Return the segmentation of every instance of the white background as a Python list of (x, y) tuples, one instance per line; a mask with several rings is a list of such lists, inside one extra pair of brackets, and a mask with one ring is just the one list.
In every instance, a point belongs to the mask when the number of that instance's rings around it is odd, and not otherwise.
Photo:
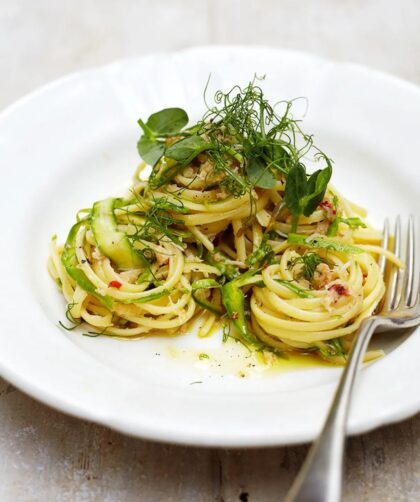
[(358, 62), (399, 75), (415, 82), (420, 82), (420, 3), (415, 0), (124, 0), (0, 0), (0, 107), (4, 106), (35, 87), (60, 76), (83, 68), (156, 51), (174, 51), (193, 45), (212, 44), (261, 44), (304, 50), (334, 59)]

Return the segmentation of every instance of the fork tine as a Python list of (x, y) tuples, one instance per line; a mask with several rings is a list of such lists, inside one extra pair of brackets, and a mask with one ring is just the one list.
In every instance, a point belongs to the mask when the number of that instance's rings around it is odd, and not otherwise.
[(419, 232), (418, 234), (419, 226), (418, 228), (419, 223), (418, 219), (413, 215), (411, 215), (411, 219), (413, 228), (414, 253), (413, 254), (413, 269), (414, 273), (413, 286), (411, 300), (411, 305), (413, 306), (420, 303), (420, 249)]
[[(393, 265), (391, 269), (388, 282), (386, 299), (383, 307), (387, 310), (393, 310), (398, 305), (399, 301), (399, 286), (401, 279), (401, 270), (397, 266)], [(401, 220), (400, 216), (397, 216), (395, 224), (393, 251), (395, 255), (401, 258)]]
[(406, 278), (404, 286), (404, 302), (407, 307), (412, 307), (416, 302), (419, 290), (419, 275), (417, 270), (416, 272), (416, 266), (415, 261), (418, 254), (418, 244), (416, 236), (415, 221), (413, 215), (410, 215), (408, 226), (407, 251), (406, 254), (406, 272), (405, 276)]
[[(389, 243), (389, 220), (387, 217), (384, 222), (383, 233), (381, 247), (388, 249)], [(382, 275), (384, 275), (387, 261), (385, 256), (383, 255), (379, 256), (378, 264), (381, 271)]]

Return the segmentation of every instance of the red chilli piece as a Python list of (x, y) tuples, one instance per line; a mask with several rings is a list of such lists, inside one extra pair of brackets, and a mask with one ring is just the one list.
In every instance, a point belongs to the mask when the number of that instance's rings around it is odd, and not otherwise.
[(108, 285), (108, 288), (113, 288), (120, 289), (122, 287), (122, 283), (118, 282), (120, 281), (112, 280), (114, 281), (110, 281)]
[(333, 284), (327, 289), (330, 291), (334, 291), (337, 295), (342, 296), (349, 296), (350, 294), (349, 290), (343, 285), (341, 284)]
[(231, 320), (237, 320), (239, 317), (239, 313), (237, 312), (233, 312), (231, 318)]
[(335, 208), (330, 201), (326, 200), (323, 200), (319, 205), (320, 208), (324, 210), (327, 214), (329, 217), (330, 215), (335, 216), (336, 214), (336, 210)]

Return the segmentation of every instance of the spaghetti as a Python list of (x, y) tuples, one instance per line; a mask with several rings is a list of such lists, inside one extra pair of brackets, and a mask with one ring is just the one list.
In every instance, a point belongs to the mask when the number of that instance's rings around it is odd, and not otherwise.
[[(67, 301), (67, 318), (75, 325), (86, 323), (94, 334), (131, 338), (155, 334), (169, 335), (184, 332), (199, 318), (199, 336), (207, 336), (220, 324), (234, 337), (257, 350), (312, 352), (332, 362), (343, 362), (354, 334), (362, 320), (373, 313), (384, 295), (384, 280), (376, 259), (382, 253), (399, 266), (403, 266), (396, 257), (380, 247), (381, 235), (364, 221), (365, 211), (345, 199), (329, 184), (332, 172), (332, 161), (313, 144), (313, 138), (303, 133), (298, 122), (291, 117), (291, 102), (283, 103), (282, 114), (275, 111), (254, 81), (243, 89), (236, 87), (227, 93), (217, 92), (214, 105), (197, 124), (187, 128), (188, 116), (183, 109), (169, 108), (153, 114), (146, 122), (138, 120), (143, 132), (137, 147), (143, 160), (135, 174), (130, 192), (126, 197), (106, 199), (79, 213), (64, 245), (52, 239), (48, 268)], [(309, 176), (304, 163), (318, 162), (324, 165)], [(147, 165), (152, 166), (148, 177), (143, 174)]]

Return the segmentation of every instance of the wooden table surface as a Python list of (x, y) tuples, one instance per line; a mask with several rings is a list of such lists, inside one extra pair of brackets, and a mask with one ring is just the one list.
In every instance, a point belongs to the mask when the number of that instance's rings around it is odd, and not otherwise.
[[(171, 0), (72, 0), (58, 2), (53, 0), (0, 0), (0, 109), (32, 89), (56, 77), (86, 67), (159, 50), (178, 50), (192, 45), (212, 43), (262, 44), (306, 50), (339, 60), (351, 60), (397, 74), (420, 84), (420, 3), (416, 0), (341, 0), (299, 0)], [(67, 416), (33, 400), (0, 379), (0, 501), (203, 501), (282, 501), (306, 454), (307, 446), (239, 451), (199, 449), (153, 443), (125, 436), (103, 427)], [(420, 415), (411, 419), (350, 439), (348, 443), (344, 497), (344, 501), (420, 501)]]

